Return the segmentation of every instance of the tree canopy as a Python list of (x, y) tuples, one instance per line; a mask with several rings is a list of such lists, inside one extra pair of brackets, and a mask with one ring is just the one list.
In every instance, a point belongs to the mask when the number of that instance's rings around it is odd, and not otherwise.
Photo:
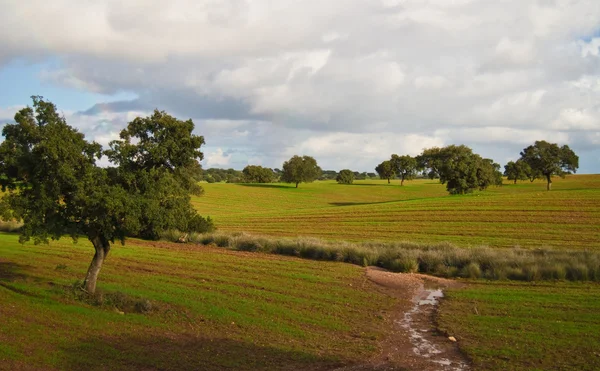
[(461, 194), (470, 193), (477, 189), (481, 190), (485, 189), (491, 185), (502, 185), (502, 175), (499, 170), (500, 166), (489, 159), (485, 159), (477, 154), (473, 153), (469, 147), (462, 145), (458, 146), (454, 145), (441, 148), (426, 149), (420, 157), (423, 165), (428, 169), (430, 174), (434, 173), (440, 177), (440, 182), (446, 185), (447, 189), (450, 194)]
[(392, 153), (390, 162), (394, 171), (401, 180), (401, 187), (405, 180), (409, 180), (413, 179), (416, 175), (417, 169), (417, 160), (414, 158), (408, 155), (399, 156)]
[(389, 184), (391, 178), (395, 177), (395, 173), (393, 165), (391, 161), (387, 160), (379, 164), (375, 169), (377, 173), (381, 179), (387, 179)]
[(287, 161), (283, 163), (282, 169), (281, 180), (282, 182), (291, 183), (295, 183), (296, 188), (298, 188), (299, 183), (306, 182), (312, 182), (318, 178), (321, 174), (322, 170), (317, 164), (317, 162), (313, 157), (307, 156), (302, 156), (302, 157), (295, 155)]
[(344, 169), (339, 172), (339, 173), (336, 178), (337, 183), (342, 184), (352, 184), (354, 180), (355, 176), (354, 172), (348, 169)]
[(521, 160), (515, 161), (509, 161), (504, 167), (505, 171), (504, 172), (504, 176), (506, 176), (508, 180), (513, 180), (515, 185), (518, 180), (525, 180), (530, 179), (530, 174), (532, 174), (532, 171), (528, 164)]
[(247, 183), (271, 183), (275, 181), (275, 173), (271, 169), (260, 166), (254, 165), (248, 165), (242, 170), (243, 176), (243, 181)]
[[(186, 231), (206, 231), (214, 228), (211, 220), (200, 217), (190, 204), (190, 194), (199, 194), (203, 191), (196, 182), (200, 167), (198, 161), (202, 159), (200, 148), (204, 141), (203, 137), (191, 134), (194, 126), (191, 120), (181, 121), (157, 110), (150, 117), (134, 119), (120, 134), (120, 140), (110, 142), (110, 150), (104, 151), (98, 143), (86, 141), (84, 135), (67, 124), (65, 119), (57, 113), (56, 106), (40, 97), (33, 97), (33, 106), (22, 109), (15, 116), (15, 124), (7, 124), (2, 131), (5, 139), (0, 145), (0, 181), (3, 191), (8, 191), (2, 199), (3, 218), (12, 218), (23, 221), (20, 242), (32, 239), (38, 243), (69, 236), (75, 239), (83, 235), (93, 243), (95, 254), (84, 282), (84, 288), (91, 293), (95, 291), (98, 274), (111, 246), (116, 240), (123, 242), (127, 236), (157, 238), (160, 231), (171, 228)], [(97, 166), (96, 161), (105, 154), (114, 166), (104, 168)]]
[(544, 141), (536, 141), (535, 144), (527, 147), (520, 153), (522, 161), (528, 165), (534, 175), (538, 174), (545, 177), (547, 181), (547, 190), (551, 190), (552, 176), (558, 176), (563, 177), (567, 174), (575, 173), (579, 166), (579, 157), (570, 149), (568, 145), (564, 145), (560, 148), (557, 144)]

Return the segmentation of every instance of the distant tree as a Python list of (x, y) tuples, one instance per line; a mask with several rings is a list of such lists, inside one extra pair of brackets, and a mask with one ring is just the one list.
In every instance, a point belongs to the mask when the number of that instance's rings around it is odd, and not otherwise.
[(244, 182), (249, 183), (272, 183), (275, 179), (275, 173), (271, 169), (260, 166), (254, 165), (249, 165), (244, 168), (242, 172), (243, 174), (243, 178)]
[(508, 180), (513, 180), (515, 185), (518, 180), (526, 180), (531, 178), (529, 174), (533, 174), (532, 173), (531, 169), (528, 164), (521, 160), (515, 161), (517, 162), (512, 161), (508, 162), (504, 167), (505, 171), (504, 172), (504, 176), (506, 176)]
[[(433, 166), (434, 171), (440, 178), (440, 182), (445, 185), (450, 194), (461, 194), (470, 193), (477, 189), (481, 190), (485, 189), (491, 185), (501, 185), (502, 175), (499, 170), (500, 166), (489, 159), (485, 159), (478, 155), (473, 153), (469, 147), (462, 145), (459, 146), (453, 145), (445, 147), (426, 150), (424, 152), (428, 158), (427, 166)], [(425, 157), (421, 154), (421, 158)]]
[(520, 153), (522, 161), (528, 164), (534, 174), (538, 174), (545, 177), (547, 181), (547, 191), (551, 190), (552, 176), (558, 176), (563, 177), (567, 174), (575, 173), (579, 165), (579, 157), (566, 145), (559, 147), (557, 144), (544, 141), (536, 141), (534, 145), (530, 145)]
[(282, 170), (281, 181), (288, 183), (295, 183), (297, 189), (300, 182), (312, 182), (320, 176), (322, 171), (313, 157), (307, 156), (302, 156), (302, 157), (295, 155), (287, 161), (283, 163)]
[(366, 180), (368, 176), (366, 172), (361, 172), (355, 171), (353, 172), (354, 178), (354, 179), (359, 180)]
[(241, 171), (235, 170), (231, 168), (229, 169), (214, 168), (210, 168), (202, 171), (202, 179), (203, 179), (210, 183), (225, 181), (228, 183), (237, 183), (241, 182), (243, 175)]
[(355, 176), (354, 172), (348, 169), (344, 169), (339, 172), (339, 173), (336, 178), (337, 183), (344, 184), (352, 184), (354, 180)]
[(338, 174), (336, 171), (332, 170), (323, 170), (319, 178), (317, 179), (322, 180), (331, 180), (336, 179), (336, 178)]
[[(7, 124), (2, 131), (5, 140), (0, 145), (0, 183), (5, 194), (2, 199), (2, 217), (24, 221), (19, 241), (24, 242), (33, 238), (35, 243), (43, 243), (66, 236), (76, 239), (81, 236), (87, 237), (93, 244), (95, 253), (82, 286), (90, 293), (94, 293), (99, 272), (114, 240), (124, 241), (127, 236), (156, 237), (161, 230), (175, 228), (185, 231), (206, 231), (213, 228), (211, 220), (199, 216), (190, 203), (190, 194), (201, 194), (202, 190), (196, 183), (201, 155), (200, 148), (204, 141), (203, 137), (192, 134), (194, 127), (192, 120), (180, 121), (158, 110), (146, 118), (135, 118), (120, 134), (120, 140), (110, 142), (111, 150), (103, 151), (98, 143), (85, 141), (85, 136), (67, 124), (64, 118), (58, 114), (55, 105), (38, 97), (33, 97), (33, 106), (22, 109), (15, 116), (15, 124)], [(96, 162), (104, 153), (115, 167), (98, 167)]]
[(394, 171), (401, 180), (401, 185), (402, 187), (405, 180), (410, 180), (415, 178), (417, 170), (417, 163), (416, 159), (408, 155), (399, 156), (393, 153), (390, 161), (394, 170)]
[(387, 160), (388, 161), (384, 161), (378, 165), (375, 169), (381, 179), (386, 179), (388, 180), (388, 184), (390, 183), (390, 179), (394, 177), (395, 173), (393, 165), (391, 161)]

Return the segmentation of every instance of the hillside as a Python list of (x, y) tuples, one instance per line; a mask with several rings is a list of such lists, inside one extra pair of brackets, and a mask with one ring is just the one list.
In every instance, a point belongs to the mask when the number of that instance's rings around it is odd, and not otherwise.
[(211, 215), (220, 231), (238, 231), (275, 236), (311, 236), (337, 240), (362, 241), (366, 240), (432, 242), (448, 241), (461, 246), (485, 245), (495, 247), (509, 247), (587, 249), (600, 247), (600, 175), (572, 175), (564, 179), (555, 178), (552, 192), (545, 191), (545, 182), (521, 182), (516, 185), (506, 181), (503, 187), (492, 187), (485, 191), (463, 196), (448, 196), (444, 186), (434, 181), (422, 179), (406, 182), (402, 188), (397, 180), (388, 185), (386, 180), (357, 181), (352, 185), (341, 185), (331, 181), (325, 181), (303, 184), (297, 189), (287, 184), (228, 184), (224, 183), (204, 184), (205, 195), (193, 199), (196, 208), (204, 215)]

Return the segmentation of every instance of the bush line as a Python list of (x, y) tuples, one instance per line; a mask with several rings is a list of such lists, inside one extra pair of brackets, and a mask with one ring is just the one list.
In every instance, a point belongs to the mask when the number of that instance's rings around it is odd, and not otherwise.
[(470, 278), (475, 279), (533, 281), (545, 280), (600, 281), (600, 253), (588, 251), (571, 251), (547, 249), (528, 250), (515, 247), (507, 249), (484, 247), (461, 248), (448, 243), (424, 244), (409, 242), (382, 243), (370, 242), (358, 243), (326, 241), (316, 238), (301, 237), (297, 238), (275, 238), (238, 233), (226, 234), (222, 233), (192, 234), (187, 235), (177, 231), (165, 231), (161, 236), (162, 240), (215, 246), (232, 250), (258, 252), (284, 255), (316, 260), (339, 261), (364, 266), (378, 266), (394, 272), (421, 273), (448, 278)]

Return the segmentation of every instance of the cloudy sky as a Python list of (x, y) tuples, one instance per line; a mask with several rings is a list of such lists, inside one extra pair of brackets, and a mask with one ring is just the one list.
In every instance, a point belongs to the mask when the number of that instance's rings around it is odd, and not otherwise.
[(571, 146), (580, 157), (580, 173), (600, 173), (600, 0), (128, 0), (68, 1), (0, 0), (0, 123), (10, 122), (18, 109), (30, 103), (29, 95), (42, 95), (57, 105), (70, 124), (106, 146), (131, 119), (157, 108), (182, 119), (192, 118), (206, 141), (204, 166), (242, 169), (247, 163), (277, 167), (294, 154), (314, 156), (323, 168), (370, 171), (393, 153), (417, 155), (423, 148), (462, 143), (502, 164), (517, 158), (520, 150), (541, 139)]

